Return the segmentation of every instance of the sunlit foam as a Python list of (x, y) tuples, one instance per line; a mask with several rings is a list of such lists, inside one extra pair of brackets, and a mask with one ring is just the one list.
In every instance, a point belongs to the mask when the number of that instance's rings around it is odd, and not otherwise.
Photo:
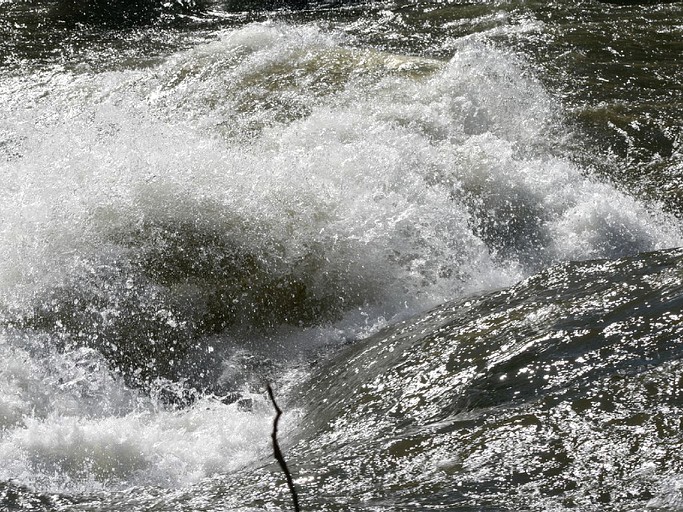
[(226, 404), (213, 397), (201, 398), (190, 407), (182, 409), (168, 409), (153, 396), (145, 396), (124, 386), (122, 381), (113, 377), (101, 356), (86, 349), (63, 352), (41, 349), (39, 345), (25, 344), (23, 350), (3, 342), (0, 384), (0, 420), (3, 434), (0, 438), (0, 452), (4, 455), (0, 479), (17, 481), (36, 489), (86, 492), (104, 488), (116, 489), (133, 485), (150, 485), (168, 487), (191, 484), (205, 477), (234, 471), (264, 457), (267, 453), (272, 411), (262, 396), (245, 393), (241, 402)]
[(269, 453), (270, 411), (252, 412), (239, 411), (236, 405), (227, 406), (217, 402), (201, 401), (190, 408), (174, 412), (137, 413), (101, 418), (54, 415), (43, 418), (26, 417), (21, 427), (5, 434), (0, 442), (4, 460), (0, 476), (5, 480), (18, 480), (39, 490), (92, 491), (101, 488), (115, 489), (135, 485), (150, 485), (168, 487), (191, 484), (210, 476), (234, 471), (265, 457)]

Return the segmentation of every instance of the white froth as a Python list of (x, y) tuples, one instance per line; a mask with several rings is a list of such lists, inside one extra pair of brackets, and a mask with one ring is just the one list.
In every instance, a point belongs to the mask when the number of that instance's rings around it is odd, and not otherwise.
[(17, 481), (41, 490), (90, 491), (102, 488), (116, 489), (136, 485), (174, 487), (191, 484), (211, 475), (234, 471), (264, 457), (268, 453), (272, 411), (262, 396), (252, 396), (252, 409), (246, 410), (236, 404), (226, 405), (214, 398), (204, 398), (184, 410), (167, 410), (154, 400), (126, 387), (120, 379), (113, 378), (101, 356), (89, 348), (70, 351), (42, 350), (38, 343), (14, 342), (6, 337), (0, 347), (2, 353), (0, 371), (0, 453), (1, 460), (0, 479)]
[(52, 414), (44, 418), (25, 417), (21, 427), (5, 433), (0, 440), (0, 451), (4, 459), (0, 477), (4, 480), (14, 480), (41, 490), (92, 491), (101, 488), (117, 489), (137, 485), (172, 487), (189, 485), (212, 475), (233, 472), (269, 455), (269, 435), (272, 424), (270, 411), (247, 412), (239, 410), (236, 405), (227, 405), (203, 399), (188, 409), (172, 412), (142, 412), (98, 418)]
[[(472, 228), (484, 221), (496, 226), (507, 221), (498, 214), (525, 216), (544, 245), (531, 248), (547, 264), (560, 260), (612, 256), (678, 244), (678, 233), (612, 187), (594, 182), (572, 163), (550, 154), (545, 134), (557, 130), (558, 114), (542, 88), (512, 56), (477, 43), (461, 48), (452, 60), (422, 80), (386, 71), (387, 58), (345, 50), (336, 39), (311, 28), (253, 25), (226, 34), (218, 41), (174, 57), (154, 71), (123, 71), (47, 82), (48, 98), (30, 96), (24, 103), (14, 99), (5, 126), (20, 126), (20, 156), (4, 163), (7, 178), (2, 212), (5, 222), (0, 247), (4, 255), (0, 278), (6, 289), (16, 283), (43, 282), (56, 264), (99, 250), (111, 230), (132, 228), (143, 220), (188, 221), (227, 230), (249, 226), (249, 244), (265, 246), (275, 239), (293, 258), (318, 245), (333, 268), (368, 281), (369, 301), (389, 301), (402, 289), (411, 301), (418, 294), (431, 295), (430, 304), (449, 298), (449, 291), (508, 284), (522, 276), (516, 268), (526, 254), (500, 254)], [(280, 99), (273, 104), (253, 104), (254, 96), (271, 82), (303, 76), (289, 91), (269, 91)], [(224, 125), (260, 125), (257, 138), (222, 139)], [(320, 98), (306, 78), (306, 73), (329, 78)], [(293, 112), (287, 107), (304, 98), (307, 108)]]

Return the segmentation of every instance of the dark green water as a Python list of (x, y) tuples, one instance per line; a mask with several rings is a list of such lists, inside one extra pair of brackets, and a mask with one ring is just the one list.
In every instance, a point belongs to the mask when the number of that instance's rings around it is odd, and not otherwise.
[(291, 510), (289, 493), (269, 445), (273, 414), (264, 386), (271, 382), (284, 410), (280, 438), (305, 510), (602, 511), (683, 510), (682, 222), (683, 3), (621, 5), (596, 2), (417, 2), (280, 4), (28, 1), (0, 0), (0, 372), (0, 510)]

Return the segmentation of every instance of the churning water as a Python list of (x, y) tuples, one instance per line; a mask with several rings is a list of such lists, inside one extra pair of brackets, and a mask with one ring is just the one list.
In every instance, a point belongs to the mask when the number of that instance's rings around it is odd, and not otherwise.
[(683, 510), (683, 366), (683, 267), (681, 210), (682, 4), (622, 6), (588, 1), (569, 6), (543, 2), (412, 2), (280, 5), (276, 3), (37, 2), (5, 0), (0, 7), (0, 507), (9, 510), (290, 510), (288, 490), (270, 449), (273, 412), (264, 389), (271, 382), (285, 411), (280, 439), (306, 510)]

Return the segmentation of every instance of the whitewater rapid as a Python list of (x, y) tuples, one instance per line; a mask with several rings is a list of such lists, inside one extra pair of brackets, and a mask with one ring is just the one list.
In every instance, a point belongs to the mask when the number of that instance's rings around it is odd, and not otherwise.
[[(522, 57), (470, 37), (456, 43), (449, 61), (395, 55), (354, 46), (344, 34), (327, 32), (314, 24), (292, 25), (267, 21), (220, 32), (212, 40), (162, 58), (133, 61), (105, 71), (55, 66), (0, 78), (0, 220), (0, 353), (0, 478), (46, 492), (86, 492), (149, 485), (173, 488), (255, 464), (269, 456), (268, 435), (272, 413), (262, 394), (262, 377), (291, 379), (306, 372), (307, 355), (375, 332), (380, 328), (466, 294), (504, 288), (560, 261), (619, 257), (681, 245), (681, 224), (654, 203), (647, 205), (597, 177), (564, 149), (570, 130), (563, 122), (562, 107), (544, 88)], [(176, 380), (209, 392), (185, 408), (170, 407), (161, 395), (175, 392)], [(111, 361), (120, 366), (122, 373), (111, 372)], [(257, 378), (243, 375), (256, 367)], [(295, 410), (287, 428), (295, 428)]]

